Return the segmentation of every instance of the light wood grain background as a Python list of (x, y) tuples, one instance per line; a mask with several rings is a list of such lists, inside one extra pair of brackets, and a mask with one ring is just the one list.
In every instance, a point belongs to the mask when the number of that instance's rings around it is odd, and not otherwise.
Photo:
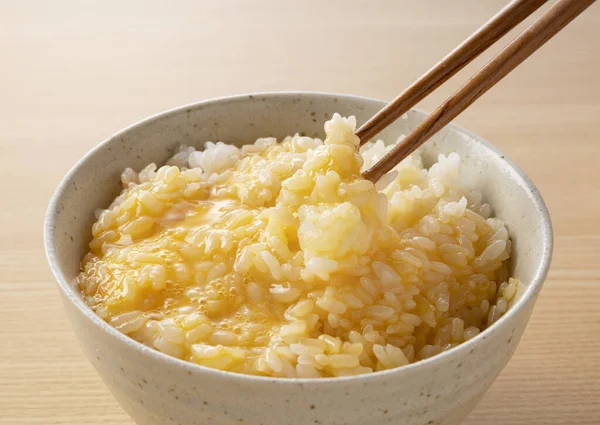
[[(108, 135), (145, 116), (175, 106), (212, 97), (252, 91), (313, 90), (348, 93), (390, 99), (504, 5), (502, 0), (305, 1), (299, 2), (268, 0), (244, 1), (0, 1), (0, 424), (132, 425), (83, 356), (67, 322), (42, 249), (42, 222), (47, 203), (60, 179), (79, 157)], [(459, 118), (458, 122), (496, 144), (526, 171), (542, 191), (550, 209), (556, 233), (554, 262), (529, 326), (516, 355), (466, 423), (499, 425), (600, 424), (600, 166), (600, 5), (595, 5)], [(430, 111), (491, 55), (487, 53), (419, 107)]]

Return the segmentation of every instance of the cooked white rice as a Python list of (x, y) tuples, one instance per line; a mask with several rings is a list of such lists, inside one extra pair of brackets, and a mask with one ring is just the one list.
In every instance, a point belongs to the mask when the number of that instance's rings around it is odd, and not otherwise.
[(86, 302), (108, 323), (136, 340), (172, 356), (214, 368), (264, 376), (314, 378), (362, 374), (397, 367), (438, 354), (473, 337), (504, 314), (518, 294), (518, 281), (507, 276), (511, 245), (505, 225), (499, 220), (489, 217), (491, 211), (479, 193), (465, 190), (461, 181), (459, 155), (440, 156), (432, 167), (426, 170), (416, 152), (375, 185), (359, 176), (391, 148), (380, 141), (365, 145), (358, 154), (354, 117), (344, 118), (337, 114), (325, 124), (326, 140), (294, 135), (278, 143), (274, 138), (264, 138), (240, 148), (228, 144), (207, 142), (202, 152), (184, 145), (161, 169), (152, 163), (138, 173), (128, 168), (122, 174), (123, 191), (108, 209), (98, 212), (89, 253), (85, 256), (78, 282)]

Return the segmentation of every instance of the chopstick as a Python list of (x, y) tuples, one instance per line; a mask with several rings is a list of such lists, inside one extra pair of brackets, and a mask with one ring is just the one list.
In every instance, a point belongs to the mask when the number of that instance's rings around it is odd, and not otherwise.
[(518, 36), (430, 115), (414, 129), (387, 154), (370, 169), (363, 174), (364, 178), (375, 182), (452, 120), (526, 59), (575, 18), (590, 6), (596, 0), (560, 0)]
[(446, 56), (364, 124), (356, 132), (361, 146), (406, 112), (433, 91), (463, 68), (498, 40), (524, 20), (544, 4), (548, 0), (516, 0), (512, 1)]

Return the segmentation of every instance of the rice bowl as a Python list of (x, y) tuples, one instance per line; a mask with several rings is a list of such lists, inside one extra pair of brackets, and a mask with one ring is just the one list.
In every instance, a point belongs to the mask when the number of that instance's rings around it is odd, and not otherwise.
[[(459, 424), (474, 407), (513, 354), (522, 335), (547, 272), (552, 252), (552, 233), (547, 210), (538, 191), (525, 174), (494, 147), (479, 137), (455, 125), (450, 125), (424, 146), (421, 155), (424, 167), (429, 169), (440, 153), (447, 157), (454, 151), (460, 156), (460, 170), (468, 190), (478, 190), (492, 208), (492, 215), (507, 223), (511, 242), (510, 275), (519, 279), (524, 290), (508, 311), (480, 334), (449, 350), (413, 364), (356, 376), (312, 379), (283, 379), (217, 370), (166, 355), (123, 334), (98, 316), (84, 301), (76, 284), (83, 257), (88, 251), (95, 210), (108, 207), (122, 189), (119, 179), (125, 167), (141, 170), (150, 163), (164, 164), (182, 143), (200, 147), (206, 140), (225, 140), (239, 146), (267, 135), (282, 140), (286, 135), (304, 132), (311, 138), (322, 138), (322, 122), (336, 111), (343, 116), (356, 115), (358, 121), (363, 122), (383, 106), (385, 102), (353, 96), (316, 93), (269, 93), (236, 96), (197, 103), (153, 116), (115, 134), (82, 158), (63, 180), (51, 201), (45, 223), (45, 242), (48, 259), (62, 295), (66, 312), (84, 352), (118, 402), (137, 423), (145, 425), (169, 425), (218, 422), (227, 424), (244, 423), (254, 425), (295, 425), (299, 423), (348, 424), (403, 422), (410, 425), (438, 424), (451, 425)], [(425, 115), (417, 111), (410, 111), (406, 120), (398, 120), (380, 138), (391, 141), (419, 123)]]

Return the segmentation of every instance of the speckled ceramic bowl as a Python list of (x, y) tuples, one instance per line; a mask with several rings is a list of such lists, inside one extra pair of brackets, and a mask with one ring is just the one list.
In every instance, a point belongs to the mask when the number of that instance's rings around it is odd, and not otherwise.
[[(176, 359), (149, 348), (116, 331), (93, 313), (82, 300), (73, 284), (89, 242), (95, 209), (107, 206), (120, 190), (120, 173), (127, 166), (139, 169), (150, 162), (163, 163), (180, 143), (202, 146), (203, 142), (220, 140), (241, 144), (253, 141), (260, 136), (282, 136), (297, 132), (323, 136), (323, 122), (335, 112), (356, 116), (360, 124), (385, 104), (381, 101), (353, 96), (316, 93), (275, 93), (236, 96), (197, 103), (156, 115), (123, 130), (99, 145), (78, 162), (63, 180), (51, 201), (45, 223), (45, 243), (48, 259), (59, 286), (67, 313), (85, 353), (117, 400), (139, 425), (198, 425), (202, 424), (295, 425), (319, 424), (354, 425), (394, 423), (410, 425), (459, 424), (473, 408), (511, 357), (525, 328), (549, 266), (552, 247), (552, 230), (547, 210), (537, 189), (520, 169), (492, 146), (475, 135), (457, 126), (450, 125), (425, 146), (425, 157), (429, 162), (440, 153), (459, 152), (471, 185), (481, 191), (498, 217), (506, 221), (514, 244), (513, 274), (527, 286), (527, 290), (513, 308), (495, 324), (470, 341), (432, 358), (400, 368), (358, 377), (294, 380), (240, 375), (206, 368)], [(386, 140), (394, 140), (424, 118), (423, 112), (411, 111), (406, 119), (400, 119), (381, 136)]]

